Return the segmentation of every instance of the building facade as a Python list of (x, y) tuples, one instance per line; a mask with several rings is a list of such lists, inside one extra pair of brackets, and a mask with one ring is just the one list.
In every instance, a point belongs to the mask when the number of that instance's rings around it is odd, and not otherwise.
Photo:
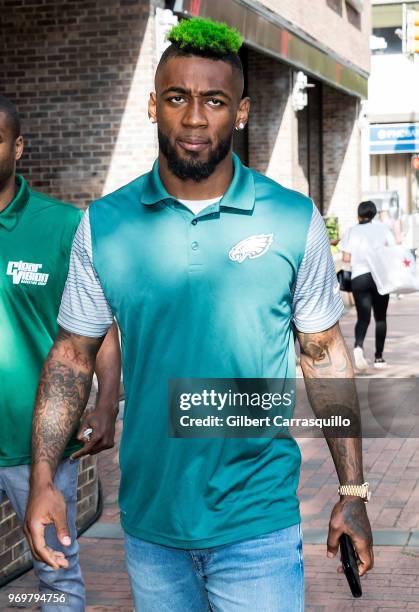
[[(0, 44), (3, 62), (1, 89), (16, 102), (22, 115), (27, 147), (20, 169), (35, 187), (83, 207), (95, 198), (109, 192), (149, 169), (157, 151), (157, 132), (147, 117), (147, 103), (160, 47), (156, 8), (171, 10), (179, 18), (200, 15), (222, 20), (238, 28), (246, 38), (242, 53), (246, 76), (246, 89), (253, 102), (249, 126), (234, 145), (244, 161), (287, 186), (310, 194), (325, 215), (337, 215), (343, 227), (352, 221), (361, 192), (360, 132), (359, 128), (360, 102), (367, 93), (366, 86), (369, 68), (370, 1), (354, 0), (265, 0), (261, 2), (242, 0), (110, 0), (104, 3), (93, 0), (30, 0), (14, 0), (2, 18)], [(300, 110), (295, 109), (296, 76), (299, 71), (307, 76), (310, 87), (306, 89), (308, 104)]]
[[(394, 192), (398, 198), (401, 215), (416, 215), (419, 211), (419, 166), (415, 167), (415, 159), (419, 152), (419, 55), (408, 57), (403, 51), (402, 45), (403, 3), (407, 10), (419, 10), (419, 2), (410, 2), (374, 0), (372, 10), (372, 24), (373, 28), (371, 70), (368, 100), (370, 168), (370, 190), (374, 192)], [(410, 246), (419, 246), (419, 236), (416, 244)]]

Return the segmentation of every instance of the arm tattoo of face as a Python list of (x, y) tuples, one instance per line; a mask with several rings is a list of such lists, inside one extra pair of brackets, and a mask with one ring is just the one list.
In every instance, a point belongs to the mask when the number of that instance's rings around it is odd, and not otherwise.
[(301, 349), (301, 364), (305, 378), (316, 377), (342, 377), (353, 376), (352, 367), (347, 348), (343, 339), (338, 324), (328, 330), (318, 333), (309, 333), (299, 332), (297, 333)]
[(347, 348), (343, 339), (338, 324), (321, 333), (307, 334), (299, 332), (298, 336), (301, 347), (301, 366), (303, 371), (307, 393), (313, 410), (316, 416), (320, 418), (328, 418), (335, 415), (339, 415), (350, 420), (350, 429), (346, 429), (344, 435), (340, 428), (332, 429), (328, 431), (324, 430), (329, 448), (341, 483), (349, 484), (353, 483), (360, 484), (363, 480), (361, 426), (360, 412), (352, 365)]
[(33, 463), (44, 462), (48, 463), (54, 472), (69, 439), (77, 424), (89, 397), (96, 354), (103, 338), (86, 338), (60, 330), (42, 371), (36, 397), (33, 422), (32, 445)]
[(359, 415), (359, 409), (353, 371), (347, 348), (343, 339), (338, 324), (323, 332), (312, 334), (298, 332), (298, 336), (301, 348), (301, 365), (310, 402), (316, 415), (326, 418), (338, 413), (349, 418), (354, 415)]

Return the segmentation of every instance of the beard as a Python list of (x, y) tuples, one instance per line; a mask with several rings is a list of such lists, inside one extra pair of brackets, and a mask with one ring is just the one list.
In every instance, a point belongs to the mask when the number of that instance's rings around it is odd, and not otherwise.
[(188, 152), (188, 158), (184, 159), (177, 154), (176, 150), (171, 144), (167, 136), (158, 129), (158, 138), (160, 150), (167, 160), (169, 170), (176, 176), (183, 180), (191, 179), (197, 183), (211, 176), (220, 162), (225, 159), (231, 148), (233, 132), (227, 138), (220, 140), (218, 146), (214, 149), (210, 149), (208, 160), (204, 162), (199, 160), (199, 152)]
[(0, 190), (2, 190), (6, 187), (10, 180), (13, 176), (15, 171), (15, 163), (14, 158), (11, 153), (3, 163), (0, 163)]

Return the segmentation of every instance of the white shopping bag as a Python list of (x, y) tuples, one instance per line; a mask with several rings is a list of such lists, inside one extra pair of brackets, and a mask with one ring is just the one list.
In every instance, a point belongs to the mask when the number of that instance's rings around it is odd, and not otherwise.
[(409, 249), (401, 245), (395, 246), (384, 246), (370, 251), (367, 257), (372, 276), (377, 286), (378, 292), (382, 295), (393, 293), (404, 294), (419, 291), (419, 278), (414, 257)]

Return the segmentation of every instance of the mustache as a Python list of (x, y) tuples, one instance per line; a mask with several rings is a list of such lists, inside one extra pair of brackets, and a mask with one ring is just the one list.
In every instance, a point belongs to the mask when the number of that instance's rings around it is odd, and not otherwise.
[[(213, 173), (218, 165), (229, 153), (232, 145), (233, 131), (225, 138), (220, 140), (215, 147), (210, 147), (208, 157), (206, 161), (199, 161), (199, 152), (189, 151), (187, 158), (181, 157), (174, 146), (170, 142), (169, 137), (158, 128), (158, 138), (160, 150), (167, 160), (169, 170), (176, 176), (182, 180), (191, 180), (199, 182), (210, 177)], [(181, 136), (186, 140), (187, 136)], [(190, 138), (197, 138), (196, 136)]]

